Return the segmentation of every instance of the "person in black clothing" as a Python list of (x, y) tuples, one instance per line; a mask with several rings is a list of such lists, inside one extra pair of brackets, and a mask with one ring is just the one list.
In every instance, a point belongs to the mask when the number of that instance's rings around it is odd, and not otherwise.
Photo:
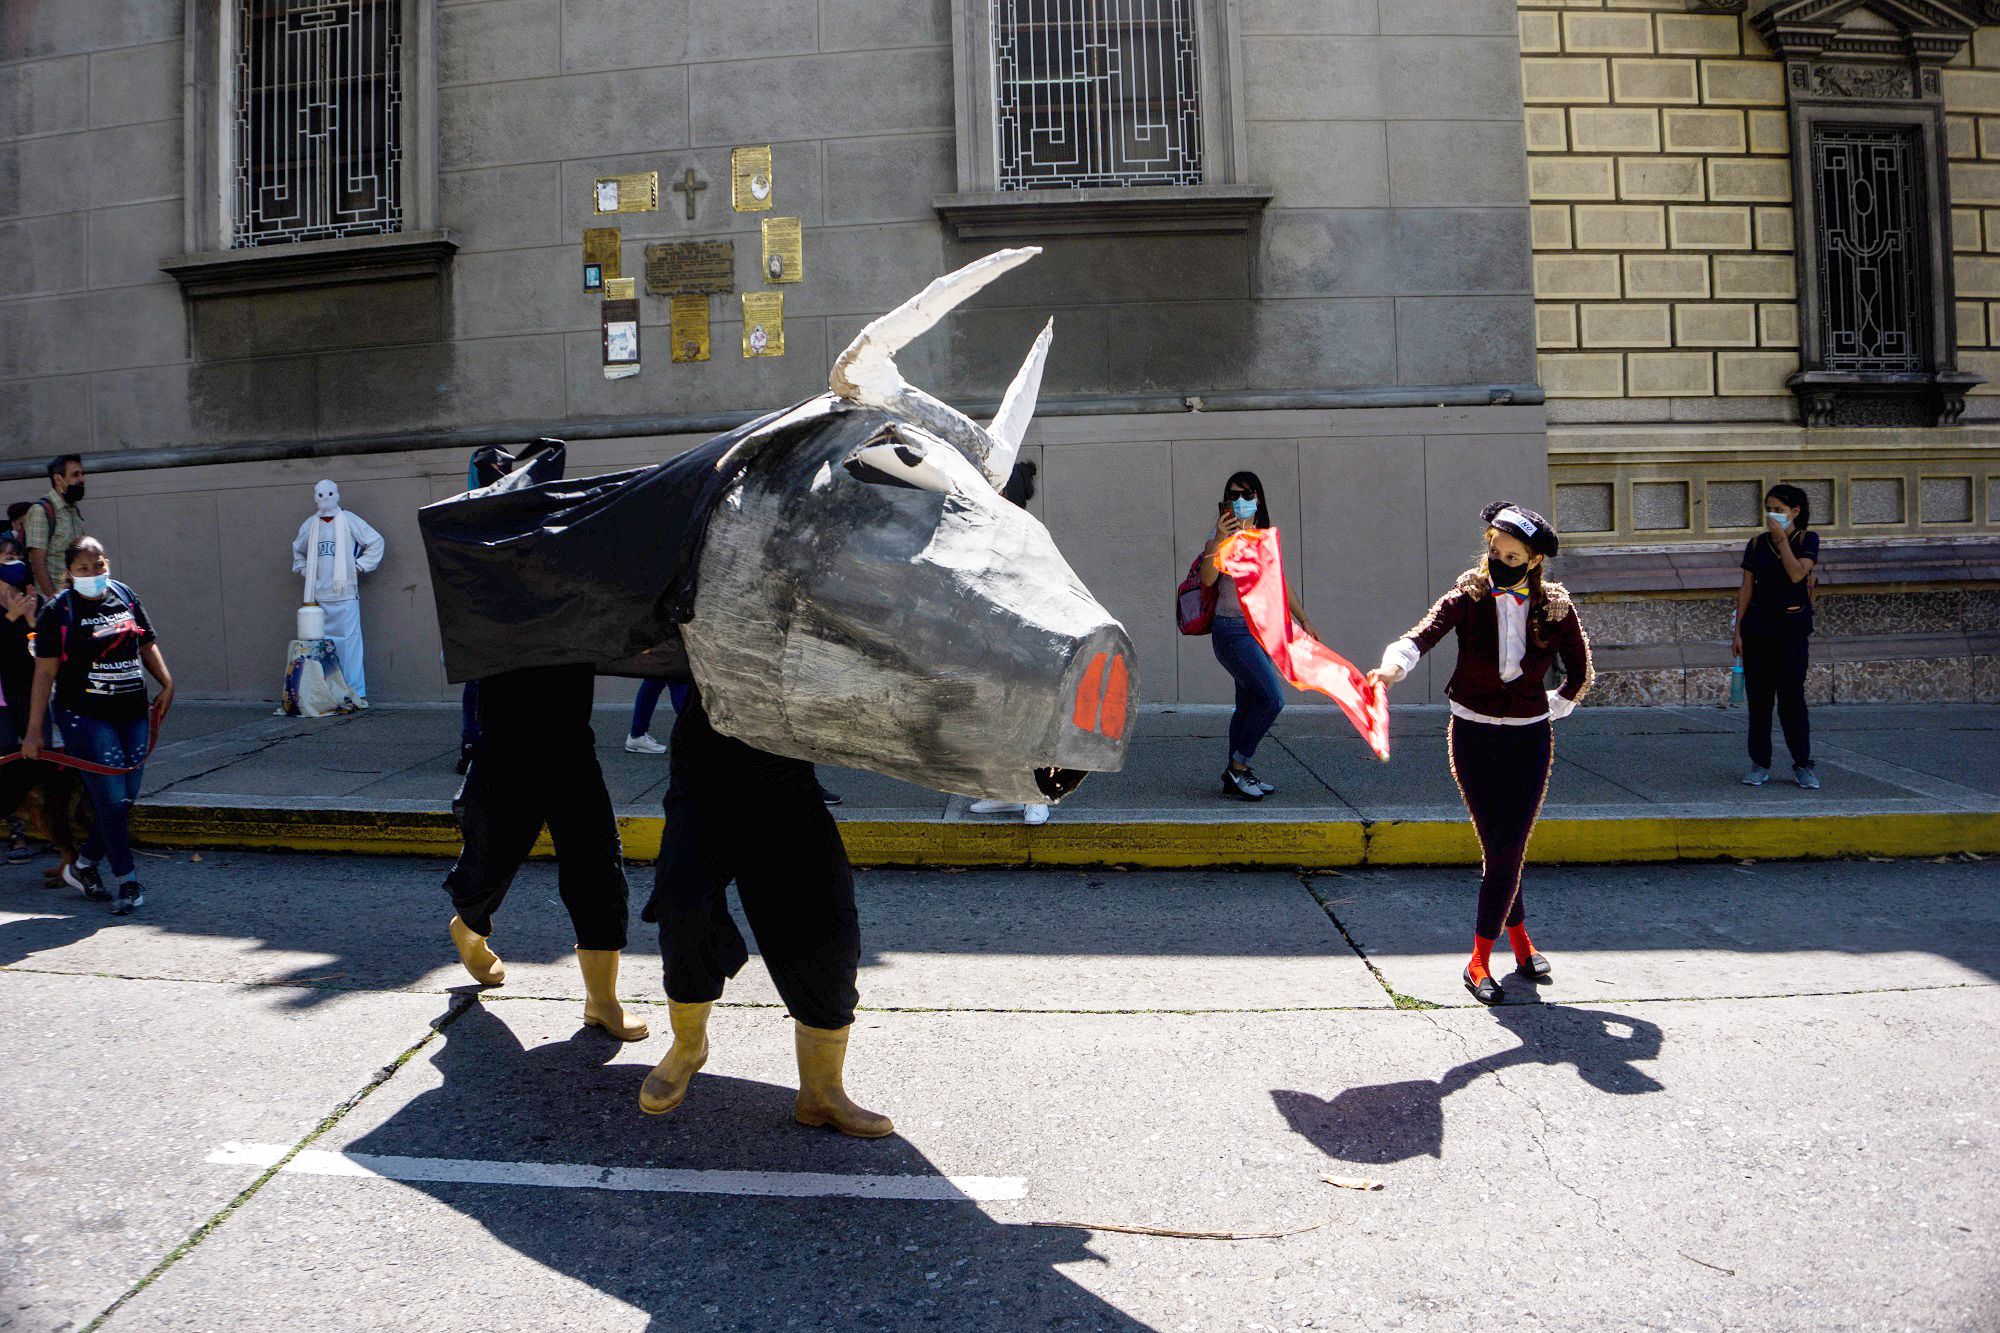
[[(34, 665), (30, 637), (40, 608), (21, 539), (10, 529), (0, 530), (0, 696), (4, 696), (4, 710), (0, 712), (0, 752), (16, 751), (26, 736), (32, 696)], [(9, 818), (9, 843), (6, 853), (7, 863), (18, 864), (33, 859), (23, 820), (17, 816)]]
[(1821, 552), (1818, 534), (1810, 530), (1810, 500), (1803, 488), (1779, 483), (1765, 497), (1766, 531), (1745, 544), (1736, 608), (1735, 653), (1742, 662), (1749, 720), (1748, 745), (1752, 766), (1742, 779), (1747, 786), (1765, 785), (1772, 760), (1771, 722), (1774, 700), (1799, 788), (1818, 789), (1821, 785), (1811, 756), (1809, 719), (1805, 695), (1809, 640), (1813, 630), (1812, 576)]
[(727, 908), (726, 889), (732, 878), (767, 969), (795, 1022), (795, 1048), (801, 1078), (794, 1119), (858, 1137), (881, 1137), (894, 1131), (890, 1118), (857, 1107), (843, 1089), (844, 1056), (856, 1005), (860, 936), (852, 873), (836, 823), (827, 810), (811, 763), (759, 750), (714, 729), (698, 688), (690, 689), (673, 730), (663, 839), (654, 892), (641, 916), (659, 925), (674, 1044), (641, 1086), (640, 1109), (660, 1115), (679, 1107), (708, 1054), (706, 1022), (725, 985), (747, 962), (748, 950)]
[[(1393, 685), (1448, 633), (1457, 635), (1458, 660), (1445, 692), (1452, 712), (1447, 731), (1450, 762), (1483, 852), (1473, 951), (1462, 976), (1465, 985), (1481, 1003), (1498, 1003), (1504, 992), (1490, 972), (1490, 955), (1504, 923), (1521, 973), (1539, 983), (1553, 972), (1526, 932), (1521, 880), (1527, 847), (1546, 794), (1553, 763), (1552, 722), (1567, 716), (1591, 685), (1592, 668), (1588, 641), (1566, 589), (1544, 577), (1543, 562), (1559, 553), (1559, 535), (1541, 514), (1503, 501), (1483, 510), (1487, 548), (1482, 560), (1463, 573), (1417, 626), (1386, 648), (1372, 679)], [(1559, 690), (1545, 690), (1547, 675), (1559, 660), (1566, 678)]]
[(524, 669), (483, 677), (477, 694), (478, 732), (465, 782), (453, 806), (464, 837), (463, 850), (444, 883), (456, 911), (448, 928), (468, 973), (481, 984), (502, 985), (506, 969), (488, 943), (496, 913), (545, 824), (556, 848), (559, 893), (575, 929), (577, 955), (586, 990), (584, 1022), (627, 1042), (646, 1038), (649, 1026), (626, 1013), (617, 997), (619, 957), (627, 939), (628, 891), (616, 818), (598, 761), (590, 722), (595, 670), (583, 664)]
[[(36, 668), (22, 757), (35, 760), (46, 745), (45, 725), (52, 699), (65, 753), (120, 772), (83, 774), (93, 810), (94, 827), (76, 859), (62, 871), (64, 880), (92, 901), (110, 901), (112, 914), (125, 915), (143, 903), (143, 890), (136, 876), (128, 832), (130, 812), (138, 796), (153, 734), (172, 703), (174, 686), (144, 609), (130, 587), (112, 579), (105, 549), (93, 536), (71, 540), (62, 558), (68, 584), (41, 611), (34, 634)], [(117, 882), (115, 894), (106, 890), (95, 864), (107, 860)], [(149, 706), (144, 674), (149, 672), (162, 687)]]

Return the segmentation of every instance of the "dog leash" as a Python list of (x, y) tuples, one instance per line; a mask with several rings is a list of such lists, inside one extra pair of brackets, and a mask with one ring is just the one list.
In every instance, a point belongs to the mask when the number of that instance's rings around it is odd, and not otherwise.
[[(91, 774), (106, 776), (127, 776), (143, 768), (145, 762), (127, 767), (114, 767), (75, 757), (60, 749), (44, 749), (37, 757), (37, 761), (45, 762)], [(160, 717), (156, 712), (151, 712), (148, 744), (146, 754), (149, 759), (155, 749), (161, 728)], [(19, 749), (0, 756), (0, 766), (24, 759), (23, 753)]]

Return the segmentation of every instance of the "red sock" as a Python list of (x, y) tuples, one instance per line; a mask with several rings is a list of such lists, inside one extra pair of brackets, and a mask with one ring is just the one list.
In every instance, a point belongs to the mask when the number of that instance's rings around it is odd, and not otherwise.
[(1508, 926), (1507, 930), (1514, 955), (1519, 963), (1525, 964), (1535, 950), (1524, 923)]
[(1475, 935), (1474, 943), (1471, 957), (1466, 969), (1475, 983), (1490, 976), (1490, 954), (1498, 940)]

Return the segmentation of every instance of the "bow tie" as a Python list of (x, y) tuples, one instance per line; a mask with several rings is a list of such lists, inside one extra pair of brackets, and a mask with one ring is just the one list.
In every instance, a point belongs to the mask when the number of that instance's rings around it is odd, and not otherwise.
[(1530, 591), (1524, 579), (1520, 584), (1510, 587), (1499, 587), (1495, 589), (1496, 593), (1513, 598), (1518, 604), (1525, 605), (1530, 601)]

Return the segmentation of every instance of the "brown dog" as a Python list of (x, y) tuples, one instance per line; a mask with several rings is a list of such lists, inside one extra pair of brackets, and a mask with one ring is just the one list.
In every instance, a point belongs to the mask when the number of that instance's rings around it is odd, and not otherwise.
[(16, 760), (0, 765), (0, 812), (22, 821), (28, 836), (46, 841), (59, 857), (56, 864), (43, 870), (45, 883), (52, 888), (62, 883), (62, 870), (74, 861), (93, 828), (93, 812), (79, 771), (49, 762)]

